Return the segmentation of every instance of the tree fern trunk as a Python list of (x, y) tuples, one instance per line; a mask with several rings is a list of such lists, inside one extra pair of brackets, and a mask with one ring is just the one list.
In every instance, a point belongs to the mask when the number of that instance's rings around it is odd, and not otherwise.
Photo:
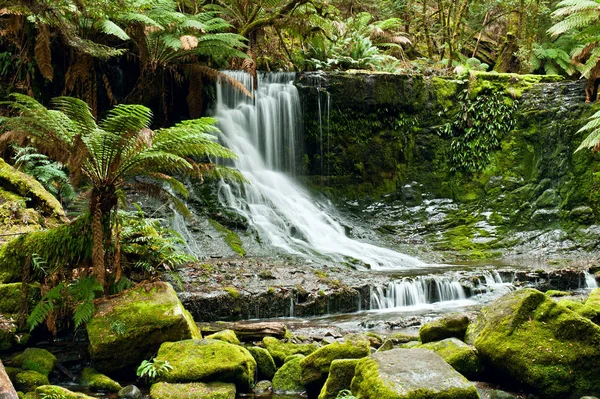
[(93, 240), (92, 257), (93, 275), (102, 286), (105, 287), (105, 277), (106, 271), (104, 261), (104, 243), (103, 245), (104, 238), (102, 222), (102, 212), (99, 198), (92, 198), (91, 203), (93, 207), (92, 212), (92, 230)]

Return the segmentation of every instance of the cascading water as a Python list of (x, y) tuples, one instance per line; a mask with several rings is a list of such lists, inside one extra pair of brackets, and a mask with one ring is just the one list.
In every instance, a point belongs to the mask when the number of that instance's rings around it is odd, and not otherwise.
[(344, 228), (331, 215), (332, 210), (317, 202), (288, 175), (293, 175), (297, 158), (296, 147), (301, 129), (301, 113), (298, 93), (292, 82), (296, 75), (288, 73), (260, 74), (257, 90), (253, 90), (253, 78), (242, 72), (227, 72), (253, 92), (253, 100), (227, 86), (218, 85), (215, 116), (223, 133), (224, 144), (239, 155), (234, 164), (250, 184), (222, 183), (219, 192), (219, 198), (222, 204), (241, 214), (258, 233), (262, 241), (286, 253), (314, 257), (322, 257), (334, 261), (368, 264), (372, 269), (412, 269), (422, 267), (423, 263), (416, 258), (387, 249), (354, 240), (346, 236)]

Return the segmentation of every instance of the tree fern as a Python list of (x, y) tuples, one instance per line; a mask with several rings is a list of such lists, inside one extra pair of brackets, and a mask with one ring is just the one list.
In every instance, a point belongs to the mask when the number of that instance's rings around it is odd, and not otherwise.
[(60, 283), (45, 294), (40, 301), (34, 308), (26, 320), (31, 332), (36, 327), (44, 322), (55, 309), (57, 305), (63, 301), (64, 291), (66, 283)]
[(88, 277), (73, 281), (68, 287), (68, 291), (72, 301), (76, 304), (74, 311), (73, 318), (76, 328), (89, 321), (93, 317), (95, 310), (94, 300), (97, 294), (103, 292), (103, 287), (94, 277)]

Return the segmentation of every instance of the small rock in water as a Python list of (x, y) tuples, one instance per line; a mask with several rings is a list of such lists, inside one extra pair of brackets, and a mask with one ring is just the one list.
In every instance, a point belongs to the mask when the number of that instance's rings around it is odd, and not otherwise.
[(134, 385), (128, 385), (119, 391), (118, 394), (121, 399), (141, 399), (142, 397), (142, 393), (139, 388), (138, 388)]
[(256, 383), (254, 390), (254, 394), (257, 396), (262, 396), (271, 395), (272, 393), (272, 384), (271, 382), (267, 380), (263, 380)]

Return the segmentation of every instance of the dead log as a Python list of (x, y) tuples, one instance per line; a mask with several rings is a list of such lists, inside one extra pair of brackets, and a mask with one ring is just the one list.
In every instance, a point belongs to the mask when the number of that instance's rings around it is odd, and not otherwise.
[(254, 341), (261, 340), (266, 336), (270, 336), (278, 338), (284, 338), (287, 329), (284, 323), (276, 322), (247, 322), (241, 321), (239, 322), (226, 322), (204, 323), (197, 323), (199, 328), (204, 336), (228, 329), (233, 330), (241, 341)]
[(12, 384), (6, 372), (1, 360), (0, 361), (0, 399), (19, 399), (15, 389)]

